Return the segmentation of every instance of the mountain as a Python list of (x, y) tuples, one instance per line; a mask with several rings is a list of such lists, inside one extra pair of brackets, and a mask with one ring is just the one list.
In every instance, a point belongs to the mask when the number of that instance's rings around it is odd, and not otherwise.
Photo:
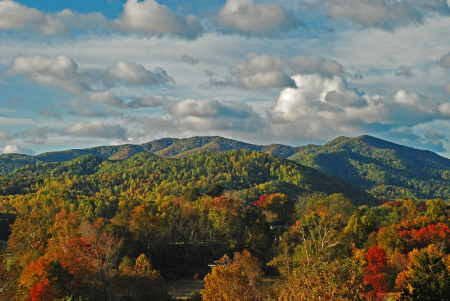
[(295, 153), (299, 148), (275, 144), (266, 146), (256, 145), (215, 136), (209, 136), (207, 137), (195, 137), (182, 139), (172, 138), (165, 138), (157, 140), (140, 145), (135, 145), (129, 144), (109, 146), (101, 146), (83, 149), (76, 149), (52, 152), (48, 152), (34, 156), (30, 156), (18, 154), (6, 154), (0, 155), (0, 175), (4, 175), (10, 173), (16, 168), (25, 166), (29, 164), (38, 164), (54, 162), (63, 162), (87, 155), (93, 155), (103, 159), (114, 160), (121, 160), (130, 158), (139, 153), (152, 153), (162, 157), (179, 157), (205, 151), (218, 152), (236, 149), (244, 149), (263, 152), (287, 158)]
[(289, 159), (334, 175), (338, 177), (363, 188), (378, 197), (391, 199), (396, 198), (450, 198), (450, 160), (440, 156), (430, 151), (420, 150), (385, 141), (371, 136), (365, 135), (353, 138), (340, 137), (322, 146), (310, 145), (303, 147)]
[(78, 149), (46, 153), (34, 156), (30, 156), (15, 154), (0, 155), (0, 175), (5, 175), (20, 167), (39, 164), (57, 162), (64, 162), (87, 155), (93, 155), (105, 160), (121, 160), (128, 159), (139, 153), (151, 153), (161, 157), (180, 158), (203, 152), (223, 152), (231, 150), (247, 150), (256, 151), (289, 159), (338, 177), (348, 182), (361, 187), (376, 196), (383, 199), (410, 198), (437, 198), (450, 199), (450, 160), (429, 151), (419, 150), (390, 142), (370, 136), (366, 135), (352, 138), (340, 137), (324, 145), (309, 145), (301, 147), (293, 147), (279, 144), (263, 145), (257, 145), (215, 136), (194, 137), (182, 139), (172, 138), (166, 138), (153, 141), (140, 145), (133, 145), (129, 144), (113, 146), (101, 146), (84, 149)]
[[(85, 177), (88, 184), (80, 185), (83, 198), (99, 194), (110, 188), (119, 196), (128, 195), (129, 191), (136, 189), (142, 193), (140, 199), (160, 199), (168, 194), (178, 197), (189, 187), (196, 187), (201, 191), (206, 192), (211, 185), (216, 183), (229, 191), (237, 191), (243, 200), (253, 202), (263, 194), (278, 193), (283, 193), (295, 200), (302, 194), (320, 193), (329, 194), (341, 194), (349, 198), (357, 205), (367, 204), (376, 205), (378, 201), (358, 186), (348, 183), (336, 177), (317, 170), (283, 158), (249, 150), (231, 150), (224, 152), (201, 152), (176, 158), (164, 158), (148, 153), (140, 153), (128, 159), (115, 161), (107, 160), (91, 155), (87, 155), (65, 162), (46, 163), (39, 165), (29, 165), (15, 170), (12, 174), (0, 178), (0, 194), (9, 195), (28, 194), (36, 190), (37, 185), (45, 185), (51, 181), (59, 182), (52, 187), (54, 193), (55, 187), (64, 187), (66, 182), (70, 179), (81, 179)], [(62, 198), (66, 201), (79, 199), (72, 192)], [(10, 185), (14, 182), (13, 189)], [(84, 189), (90, 187), (88, 191)]]

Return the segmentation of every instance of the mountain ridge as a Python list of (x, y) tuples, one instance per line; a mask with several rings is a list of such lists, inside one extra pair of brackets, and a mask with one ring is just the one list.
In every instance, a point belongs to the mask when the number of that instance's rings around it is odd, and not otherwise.
[(306, 166), (318, 169), (323, 172), (336, 176), (348, 182), (359, 186), (378, 197), (389, 199), (398, 198), (429, 198), (438, 197), (450, 200), (450, 160), (430, 151), (413, 148), (367, 135), (355, 137), (338, 137), (323, 145), (310, 145), (295, 147), (281, 144), (259, 145), (217, 136), (198, 136), (187, 138), (164, 138), (141, 144), (128, 144), (109, 146), (99, 146), (83, 149), (75, 149), (53, 152), (48, 152), (34, 156), (30, 156), (18, 154), (8, 154), (0, 155), (0, 175), (5, 175), (20, 167), (55, 162), (63, 162), (71, 160), (87, 155), (93, 155), (106, 160), (121, 160), (128, 159), (139, 153), (149, 153), (162, 157), (180, 158), (202, 152), (222, 152), (232, 150), (247, 150), (256, 151), (289, 159)]

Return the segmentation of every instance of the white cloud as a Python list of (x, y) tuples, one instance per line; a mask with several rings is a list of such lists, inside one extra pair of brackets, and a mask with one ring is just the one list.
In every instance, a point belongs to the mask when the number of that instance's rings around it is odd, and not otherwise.
[(266, 88), (276, 87), (277, 88), (290, 87), (295, 86), (294, 81), (284, 72), (285, 64), (283, 60), (279, 58), (266, 55), (258, 55), (254, 53), (248, 53), (248, 61), (244, 62), (238, 62), (230, 69), (232, 74), (238, 79), (241, 85), (249, 89)]
[(0, 29), (4, 30), (17, 29), (23, 29), (32, 25), (40, 26), (41, 24), (45, 22), (45, 15), (41, 12), (35, 9), (24, 6), (16, 2), (8, 0), (0, 1)]
[(161, 68), (156, 68), (153, 72), (146, 69), (144, 66), (122, 60), (117, 60), (114, 65), (108, 68), (109, 73), (111, 73), (116, 81), (122, 81), (130, 85), (153, 85), (164, 84), (175, 81), (172, 78), (168, 76), (165, 70)]
[(91, 103), (95, 103), (110, 106), (121, 108), (125, 108), (125, 102), (121, 99), (116, 96), (113, 92), (109, 91), (106, 91), (102, 92), (95, 92), (90, 94), (85, 100)]
[(344, 70), (342, 65), (336, 61), (319, 57), (309, 56), (297, 56), (290, 59), (290, 63), (287, 66), (297, 74), (318, 74), (322, 76), (328, 77), (333, 76), (341, 76)]
[(203, 28), (199, 20), (192, 15), (184, 16), (176, 14), (170, 10), (167, 6), (159, 4), (159, 3), (153, 0), (145, 0), (140, 2), (137, 0), (128, 0), (124, 5), (124, 10), (121, 18), (115, 21), (116, 25), (121, 29), (125, 31), (140, 32), (146, 34), (162, 36), (160, 35), (170, 34), (184, 38), (193, 39), (199, 36), (203, 32)]
[(32, 150), (15, 145), (6, 145), (5, 147), (1, 148), (0, 149), (0, 153), (6, 154), (11, 153), (16, 153), (32, 155), (34, 153)]
[(331, 18), (342, 19), (348, 20), (353, 23), (362, 27), (374, 27), (386, 30), (391, 31), (399, 27), (415, 24), (422, 24), (424, 20), (430, 13), (447, 16), (450, 14), (450, 9), (446, 0), (431, 0), (427, 1), (419, 0), (400, 0), (396, 1), (384, 0), (322, 0), (324, 6), (328, 9), (328, 13)]
[(140, 108), (155, 107), (160, 106), (168, 102), (167, 98), (163, 97), (162, 98), (154, 97), (146, 95), (144, 95), (140, 97), (133, 96), (131, 97), (131, 101), (127, 103), (128, 107), (131, 108)]
[[(140, 97), (132, 96), (130, 101), (126, 102), (122, 99), (116, 96), (113, 92), (109, 91), (105, 91), (101, 92), (96, 92), (92, 93), (84, 100), (90, 103), (94, 103), (123, 109), (126, 108), (136, 109), (141, 108), (147, 108), (156, 107), (162, 105), (167, 102), (167, 98), (163, 98), (153, 97), (146, 95)], [(92, 114), (92, 111), (88, 108), (83, 108), (83, 105), (75, 101), (75, 106), (81, 109), (80, 113), (84, 113), (83, 115), (87, 116), (85, 113)], [(109, 112), (101, 111), (101, 116), (106, 116), (114, 112)]]
[(60, 55), (56, 57), (50, 58), (38, 56), (19, 56), (14, 59), (10, 67), (6, 72), (7, 75), (23, 75), (28, 80), (33, 81), (43, 86), (48, 86), (60, 88), (72, 94), (81, 95), (86, 92), (93, 90), (95, 85), (102, 84), (108, 88), (115, 86), (119, 84), (133, 86), (137, 85), (146, 86), (165, 84), (174, 82), (173, 78), (168, 75), (165, 70), (159, 67), (152, 71), (147, 70), (144, 66), (122, 60), (117, 60), (112, 66), (107, 69), (85, 69), (79, 68), (78, 64), (72, 59), (64, 55)]
[(248, 60), (243, 62), (237, 62), (230, 70), (233, 76), (237, 78), (241, 86), (251, 89), (276, 87), (274, 88), (295, 87), (295, 83), (291, 76), (293, 74), (315, 74), (324, 77), (342, 76), (346, 74), (342, 65), (336, 61), (319, 57), (309, 56), (296, 56), (289, 59), (266, 55), (260, 55), (250, 52), (247, 56)]
[(202, 34), (203, 28), (199, 20), (195, 17), (191, 15), (185, 16), (173, 13), (168, 7), (153, 0), (146, 0), (142, 1), (134, 0), (128, 0), (124, 5), (124, 10), (120, 18), (113, 21), (109, 21), (100, 13), (81, 14), (67, 9), (54, 13), (44, 13), (36, 9), (28, 7), (12, 0), (2, 0), (0, 3), (0, 30), (32, 30), (41, 32), (47, 35), (53, 35), (61, 33), (67, 33), (72, 34), (81, 30), (99, 32), (111, 32), (117, 30), (124, 32), (136, 32), (148, 35), (154, 35), (161, 36), (167, 34), (173, 35), (189, 39), (193, 39)]
[(120, 124), (107, 123), (97, 120), (87, 122), (82, 122), (76, 123), (66, 128), (62, 133), (66, 134), (83, 137), (90, 137), (110, 139), (120, 139), (125, 140), (126, 136), (126, 131)]
[(49, 35), (54, 35), (62, 33), (68, 33), (72, 31), (71, 29), (88, 29), (97, 30), (101, 28), (106, 29), (110, 27), (109, 23), (102, 14), (98, 13), (82, 14), (76, 13), (68, 9), (55, 13), (45, 14), (39, 10), (22, 5), (17, 2), (9, 0), (0, 1), (0, 30), (34, 30)]
[(446, 117), (448, 107), (422, 95), (401, 90), (397, 91), (392, 98), (376, 95), (369, 95), (357, 90), (349, 88), (345, 79), (341, 77), (324, 78), (319, 75), (293, 75), (297, 88), (287, 88), (282, 91), (275, 105), (268, 113), (272, 123), (274, 133), (280, 136), (290, 133), (299, 137), (305, 138), (326, 140), (342, 134), (352, 135), (374, 131), (385, 131), (391, 128), (415, 125)]
[(77, 63), (69, 57), (62, 55), (60, 55), (54, 58), (48, 58), (37, 56), (33, 56), (29, 57), (19, 56), (15, 58), (6, 73), (10, 75), (24, 74), (26, 79), (33, 81), (44, 86), (48, 86), (59, 87), (73, 94), (82, 94), (82, 91), (89, 90), (90, 82), (90, 78), (86, 73), (79, 69)]
[(218, 19), (223, 25), (232, 29), (242, 34), (247, 34), (268, 35), (295, 28), (303, 24), (300, 20), (297, 19), (293, 13), (276, 4), (256, 4), (251, 0), (228, 0), (218, 15)]
[(391, 113), (392, 122), (408, 124), (415, 124), (429, 121), (435, 118), (439, 117), (439, 104), (435, 100), (427, 98), (416, 93), (411, 93), (400, 89), (394, 96), (391, 102), (386, 103)]
[(249, 106), (245, 104), (219, 100), (217, 99), (206, 99), (202, 100), (192, 99), (188, 99), (176, 103), (169, 108), (170, 114), (174, 117), (172, 121), (175, 126), (181, 131), (212, 131), (216, 130), (223, 131), (238, 131), (242, 132), (255, 131), (262, 127), (260, 116)]

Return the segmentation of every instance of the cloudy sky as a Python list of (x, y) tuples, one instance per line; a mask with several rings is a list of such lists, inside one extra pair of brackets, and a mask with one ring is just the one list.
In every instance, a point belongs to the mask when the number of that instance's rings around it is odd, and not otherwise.
[(132, 0), (60, 1), (0, 0), (0, 153), (17, 152), (31, 154), (64, 149), (128, 143), (138, 144), (165, 137), (188, 137), (202, 135), (217, 135), (259, 144), (282, 143), (295, 146), (311, 143), (321, 144), (339, 136), (355, 136), (366, 134), (418, 148), (431, 150), (450, 158), (450, 0), (215, 0)]

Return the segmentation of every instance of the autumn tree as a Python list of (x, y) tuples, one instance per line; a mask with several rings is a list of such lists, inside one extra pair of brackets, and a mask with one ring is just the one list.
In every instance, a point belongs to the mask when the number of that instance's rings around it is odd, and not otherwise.
[(409, 253), (409, 262), (407, 271), (400, 273), (396, 280), (397, 288), (402, 291), (402, 299), (423, 300), (450, 300), (450, 272), (444, 261), (444, 257), (433, 244), (429, 246), (421, 250), (416, 249)]
[(365, 287), (362, 281), (362, 269), (356, 264), (349, 260), (335, 260), (337, 261), (316, 263), (308, 265), (303, 265), (295, 269), (282, 284), (278, 293), (278, 300), (283, 301), (289, 301), (293, 300), (302, 301), (312, 301), (318, 300), (322, 301), (335, 300), (366, 300), (364, 296), (365, 291)]
[(368, 250), (366, 256), (366, 260), (367, 264), (365, 268), (365, 273), (363, 279), (364, 284), (370, 285), (372, 289), (366, 295), (367, 299), (372, 301), (377, 300), (383, 300), (384, 296), (388, 291), (386, 280), (384, 273), (386, 269), (387, 265), (387, 257), (386, 252), (383, 248), (379, 247), (373, 247)]
[(163, 280), (159, 272), (153, 269), (152, 268), (150, 261), (145, 254), (142, 254), (134, 260), (128, 257), (123, 257), (119, 269), (118, 274), (114, 281), (115, 295), (119, 300), (155, 300), (155, 301), (167, 299), (167, 293), (162, 282)]
[(202, 300), (207, 301), (229, 301), (240, 300), (244, 301), (257, 300), (262, 300), (265, 295), (265, 289), (262, 283), (262, 279), (263, 273), (256, 258), (251, 255), (248, 251), (245, 250), (241, 253), (235, 252), (232, 260), (226, 255), (217, 261), (211, 272), (205, 278), (204, 288), (201, 292)]

